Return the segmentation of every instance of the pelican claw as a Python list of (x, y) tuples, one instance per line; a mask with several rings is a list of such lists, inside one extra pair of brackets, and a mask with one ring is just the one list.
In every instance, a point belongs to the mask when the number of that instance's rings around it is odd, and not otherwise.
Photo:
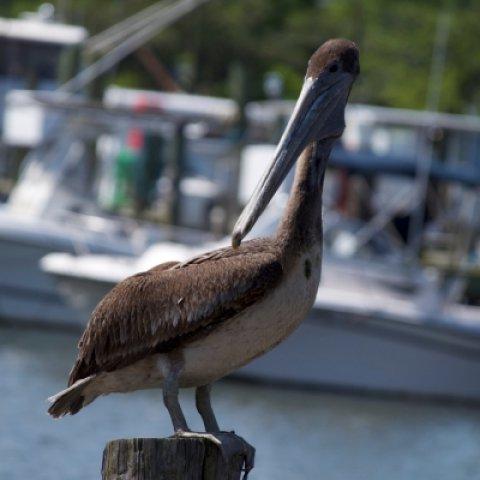
[(175, 432), (174, 437), (179, 438), (205, 439), (210, 441), (216, 445), (220, 447), (222, 446), (221, 441), (212, 434), (211, 433), (201, 432), (195, 432), (179, 430)]

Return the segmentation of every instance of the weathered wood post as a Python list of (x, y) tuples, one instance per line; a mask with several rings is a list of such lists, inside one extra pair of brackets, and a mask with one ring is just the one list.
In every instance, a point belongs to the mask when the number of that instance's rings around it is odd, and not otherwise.
[(222, 432), (214, 435), (222, 445), (216, 444), (212, 439), (201, 437), (140, 438), (113, 440), (108, 443), (103, 451), (102, 474), (102, 480), (240, 480), (243, 472), (246, 480), (249, 471), (253, 468), (255, 449), (234, 433)]

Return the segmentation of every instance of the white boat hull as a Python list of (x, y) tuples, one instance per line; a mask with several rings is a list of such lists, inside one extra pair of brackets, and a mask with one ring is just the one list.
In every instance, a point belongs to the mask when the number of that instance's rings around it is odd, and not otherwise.
[(476, 401), (480, 401), (480, 336), (439, 329), (429, 325), (415, 325), (396, 321), (367, 319), (323, 310), (315, 310), (287, 340), (271, 352), (243, 368), (237, 375), (264, 381), (298, 384), (350, 391), (376, 392)]
[(55, 280), (40, 268), (40, 260), (47, 254), (55, 251), (68, 252), (85, 251), (134, 255), (134, 251), (127, 241), (110, 241), (93, 232), (89, 232), (80, 228), (75, 229), (59, 222), (50, 222), (39, 219), (25, 219), (0, 210), (0, 321), (11, 321), (29, 323), (56, 324), (77, 326), (83, 322), (83, 313), (68, 303), (58, 290)]

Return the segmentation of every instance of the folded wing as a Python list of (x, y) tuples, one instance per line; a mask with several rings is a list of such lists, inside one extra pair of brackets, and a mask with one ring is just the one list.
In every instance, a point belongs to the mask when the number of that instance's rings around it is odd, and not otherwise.
[(269, 239), (247, 242), (238, 249), (225, 248), (199, 256), (186, 263), (169, 262), (128, 278), (112, 289), (97, 306), (79, 343), (79, 355), (70, 375), (69, 386), (80, 379), (99, 372), (114, 370), (128, 365), (151, 354), (169, 351), (200, 332), (234, 316), (258, 301), (281, 279), (283, 270), (275, 243)]

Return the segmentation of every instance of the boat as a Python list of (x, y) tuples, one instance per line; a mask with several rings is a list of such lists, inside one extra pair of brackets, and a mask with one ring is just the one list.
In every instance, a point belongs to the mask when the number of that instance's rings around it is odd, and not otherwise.
[[(37, 266), (40, 258), (50, 251), (88, 251), (133, 254), (127, 240), (118, 242), (114, 248), (110, 248), (108, 239), (113, 231), (95, 219), (84, 216), (82, 220), (74, 223), (65, 218), (53, 220), (42, 216), (29, 214), (28, 209), (18, 208), (14, 193), (8, 197), (7, 190), (11, 190), (11, 183), (7, 179), (14, 176), (12, 154), (15, 149), (31, 148), (38, 144), (43, 133), (44, 121), (40, 112), (32, 110), (31, 106), (27, 106), (21, 111), (8, 109), (8, 96), (13, 89), (29, 88), (41, 91), (53, 91), (57, 85), (56, 72), (63, 58), (80, 50), (88, 35), (84, 28), (52, 21), (53, 12), (49, 5), (44, 5), (35, 13), (24, 14), (18, 19), (0, 18), (0, 44), (3, 51), (0, 80), (0, 128), (2, 135), (0, 166), (4, 204), (0, 205), (0, 262), (2, 269), (0, 276), (0, 317), (11, 320), (22, 319), (34, 321), (40, 318), (76, 322), (76, 312), (68, 307), (56, 291), (53, 283)], [(28, 189), (32, 189), (32, 182), (25, 182), (22, 175), (18, 187), (24, 186)], [(42, 166), (36, 161), (32, 168), (41, 176)], [(18, 63), (19, 56), (30, 61)], [(40, 177), (33, 184), (37, 187)]]
[[(322, 280), (314, 306), (307, 320), (278, 348), (244, 368), (242, 375), (271, 382), (294, 383), (338, 391), (376, 393), (479, 403), (480, 398), (480, 301), (469, 281), (478, 267), (472, 266), (480, 245), (479, 203), (478, 188), (480, 184), (479, 151), (480, 120), (476, 116), (446, 114), (354, 105), (347, 112), (343, 146), (332, 153), (331, 164), (339, 178), (340, 190), (345, 191), (344, 174), (360, 174), (360, 178), (374, 184), (367, 203), (371, 210), (369, 218), (355, 226), (330, 227), (331, 236), (324, 265)], [(426, 204), (432, 182), (443, 187), (444, 210), (425, 222)], [(378, 245), (381, 256), (369, 255), (362, 258), (361, 251), (370, 240), (380, 240), (383, 233), (391, 233), (395, 226), (394, 250)], [(270, 103), (270, 107), (284, 115), (291, 108), (285, 103)], [(335, 203), (334, 208), (342, 210), (349, 201)], [(325, 234), (328, 242), (328, 220)], [(270, 111), (262, 109), (264, 117)]]
[[(202, 4), (203, 0), (152, 5), (91, 38), (85, 28), (56, 21), (54, 6), (43, 3), (37, 12), (26, 12), (17, 19), (0, 18), (0, 44), (2, 48), (0, 71), (0, 200), (0, 265), (0, 321), (26, 324), (76, 326), (84, 318), (63, 300), (51, 278), (40, 269), (39, 260), (50, 252), (87, 253), (132, 256), (141, 254), (151, 243), (169, 239), (188, 244), (206, 242), (212, 235), (199, 230), (205, 211), (221, 194), (215, 184), (197, 176), (182, 178), (181, 172), (175, 175), (173, 192), (179, 197), (183, 194), (184, 205), (193, 204), (198, 208), (194, 215), (184, 211), (174, 212), (175, 225), (166, 225), (126, 218), (106, 207), (102, 193), (111, 185), (96, 185), (97, 154), (110, 147), (110, 156), (131, 130), (171, 138), (182, 147), (186, 131), (191, 127), (203, 131), (213, 128), (221, 129), (237, 117), (237, 104), (231, 100), (190, 94), (140, 91), (110, 87), (106, 92), (102, 103), (87, 100), (82, 92), (90, 83), (166, 28)], [(80, 55), (88, 52), (99, 60), (80, 70)], [(214, 150), (216, 146), (199, 141), (194, 146)], [(134, 104), (139, 97), (145, 99), (140, 109)], [(187, 153), (193, 156), (200, 154), (199, 149)], [(175, 157), (179, 161), (184, 153), (180, 152)], [(182, 222), (195, 229), (181, 227)]]
[[(130, 257), (141, 254), (152, 243), (169, 240), (189, 245), (204, 242), (213, 236), (207, 232), (177, 225), (161, 225), (122, 216), (102, 207), (88, 180), (88, 145), (100, 138), (118, 140), (129, 129), (140, 128), (144, 131), (165, 132), (179, 118), (186, 124), (200, 122), (205, 125), (227, 123), (236, 116), (236, 105), (230, 100), (182, 94), (156, 94), (162, 103), (161, 110), (155, 109), (142, 113), (136, 113), (124, 106), (115, 105), (112, 99), (105, 105), (92, 104), (84, 99), (67, 97), (57, 92), (11, 91), (7, 96), (7, 107), (9, 111), (26, 108), (39, 110), (44, 118), (53, 118), (62, 125), (27, 154), (20, 176), (5, 203), (0, 206), (0, 263), (4, 267), (0, 275), (0, 317), (2, 321), (49, 324), (79, 325), (83, 317), (63, 300), (51, 278), (39, 268), (40, 259), (51, 252), (67, 252), (71, 254), (106, 254)], [(178, 185), (187, 203), (201, 194), (194, 178), (185, 178)], [(195, 156), (197, 151), (193, 148), (188, 154)], [(179, 224), (184, 219), (180, 211)], [(201, 139), (196, 144), (203, 146)]]
[[(473, 185), (477, 185), (478, 164), (475, 155), (461, 160), (448, 149), (450, 158), (427, 158), (416, 151), (406, 150), (412, 137), (431, 138), (432, 131), (442, 131), (445, 138), (457, 141), (461, 137), (471, 148), (480, 133), (480, 124), (475, 117), (443, 116), (439, 114), (419, 114), (376, 107), (353, 106), (347, 114), (347, 129), (342, 147), (333, 152), (328, 184), (341, 191), (345, 185), (344, 170), (370, 175), (374, 171), (377, 183), (373, 193), (375, 200), (370, 218), (365, 220), (345, 214), (344, 206), (327, 186), (326, 193), (325, 232), (326, 248), (322, 280), (313, 309), (304, 323), (280, 346), (240, 370), (237, 376), (254, 380), (337, 390), (451, 399), (480, 402), (480, 306), (466, 299), (457, 282), (448, 282), (443, 271), (422, 260), (422, 253), (438, 240), (441, 217), (427, 225), (421, 224), (421, 239), (407, 232), (403, 241), (389, 229), (396, 217), (407, 214), (415, 224), (415, 211), (422, 207), (419, 178), (423, 171), (418, 162), (428, 162), (428, 177), (455, 186), (456, 194), (467, 203)], [(83, 312), (84, 323), (99, 299), (121, 279), (165, 261), (185, 260), (200, 251), (221, 246), (222, 242), (209, 243), (192, 248), (175, 242), (164, 242), (152, 246), (137, 258), (87, 255), (50, 254), (41, 261), (42, 268), (56, 279), (59, 289), (70, 303)], [(283, 207), (288, 189), (288, 183), (257, 226), (254, 236), (271, 233)], [(472, 231), (471, 246), (462, 251), (465, 258), (478, 240), (477, 218), (470, 216), (464, 231)], [(240, 173), (240, 197), (248, 198), (253, 170)], [(249, 146), (243, 166), (251, 170), (256, 163), (254, 146)], [(369, 156), (366, 138), (372, 140), (377, 151)], [(263, 156), (270, 151), (268, 145), (260, 145), (258, 154)], [(453, 169), (456, 162), (461, 163), (461, 169)]]

